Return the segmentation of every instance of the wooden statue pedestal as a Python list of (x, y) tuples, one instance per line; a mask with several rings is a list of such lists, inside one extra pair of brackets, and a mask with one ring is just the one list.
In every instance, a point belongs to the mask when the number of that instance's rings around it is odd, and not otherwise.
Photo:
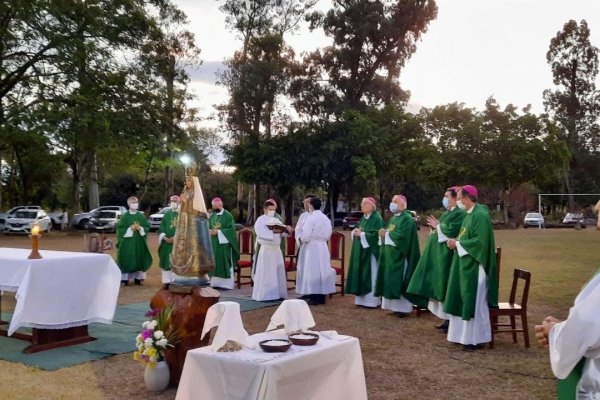
[(209, 345), (210, 334), (201, 341), (201, 335), (207, 311), (211, 306), (219, 301), (219, 292), (210, 287), (186, 286), (171, 284), (168, 290), (162, 289), (152, 298), (150, 305), (152, 309), (162, 308), (173, 306), (172, 322), (179, 330), (180, 341), (172, 348), (167, 350), (165, 356), (170, 372), (170, 383), (174, 386), (178, 386), (184, 364), (187, 350)]

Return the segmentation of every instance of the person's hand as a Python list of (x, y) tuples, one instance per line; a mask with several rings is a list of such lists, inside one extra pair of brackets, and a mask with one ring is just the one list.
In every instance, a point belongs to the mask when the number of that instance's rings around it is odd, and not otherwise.
[(547, 316), (544, 320), (541, 325), (535, 325), (535, 336), (538, 341), (541, 345), (548, 346), (548, 339), (550, 330), (558, 323), (562, 322), (556, 318), (552, 316)]
[(130, 226), (130, 227), (132, 231), (136, 231), (139, 230), (139, 224), (137, 223), (135, 223)]
[(286, 225), (287, 232), (291, 235), (294, 231), (294, 228), (289, 225)]
[(174, 243), (174, 238), (169, 238), (165, 237), (163, 240), (167, 243), (170, 244)]
[(382, 238), (384, 238), (387, 231), (386, 229), (380, 229), (379, 232), (379, 236)]
[(356, 228), (354, 231), (353, 235), (358, 238), (361, 235), (362, 231), (360, 228)]
[(448, 248), (450, 248), (452, 250), (456, 249), (456, 240), (454, 239), (448, 239), (447, 244)]
[(209, 232), (209, 234), (212, 236), (216, 236), (218, 234), (218, 230), (213, 228), (214, 229), (210, 229)]
[(427, 225), (428, 225), (434, 229), (436, 229), (439, 224), (439, 220), (438, 220), (434, 217), (430, 215), (430, 216), (427, 217)]

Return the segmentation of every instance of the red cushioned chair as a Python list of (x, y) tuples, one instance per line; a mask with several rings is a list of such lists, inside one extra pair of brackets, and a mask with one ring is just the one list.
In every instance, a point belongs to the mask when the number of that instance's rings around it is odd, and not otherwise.
[[(339, 290), (328, 296), (331, 298), (333, 294), (340, 294), (344, 297), (345, 281), (345, 235), (337, 231), (333, 231), (329, 242), (330, 252), (331, 266), (336, 272), (336, 286)], [(339, 276), (341, 280), (337, 281), (337, 276)]]
[[(287, 282), (291, 282), (295, 284), (288, 288), (288, 290), (295, 288), (296, 277), (295, 273), (297, 270), (297, 252), (295, 235), (291, 235), (286, 237), (285, 247), (284, 262), (286, 274), (286, 278)], [(290, 273), (294, 273), (291, 277)]]
[[(243, 285), (253, 285), (253, 283), (251, 275), (254, 252), (254, 232), (248, 228), (244, 228), (238, 232), (238, 239), (240, 258), (237, 263), (237, 269), (236, 273), (237, 277), (237, 288), (239, 289)], [(251, 273), (247, 275), (242, 275), (243, 270), (247, 270)], [(242, 278), (250, 279), (242, 283)]]

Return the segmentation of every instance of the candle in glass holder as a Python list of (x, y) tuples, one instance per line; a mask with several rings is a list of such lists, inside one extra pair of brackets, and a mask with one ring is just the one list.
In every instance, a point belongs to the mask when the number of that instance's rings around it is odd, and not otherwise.
[(39, 235), (40, 228), (39, 225), (35, 224), (33, 224), (31, 230), (31, 235)]

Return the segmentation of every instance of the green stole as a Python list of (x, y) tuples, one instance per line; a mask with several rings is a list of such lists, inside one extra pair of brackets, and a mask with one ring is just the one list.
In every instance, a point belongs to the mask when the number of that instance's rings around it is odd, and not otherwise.
[[(178, 215), (177, 211), (171, 209), (166, 211), (161, 222), (159, 229), (159, 234), (164, 233), (165, 237), (170, 239), (174, 237), (176, 230)], [(172, 251), (173, 243), (168, 243), (163, 239), (160, 243), (158, 250), (159, 256), (159, 267), (164, 270), (167, 271), (171, 270), (169, 257)]]
[(218, 235), (211, 236), (211, 241), (215, 262), (215, 269), (211, 272), (211, 276), (214, 276), (227, 279), (231, 278), (231, 267), (236, 269), (239, 258), (239, 249), (237, 240), (234, 220), (232, 215), (227, 210), (223, 210), (221, 216), (216, 213), (212, 213), (209, 219), (209, 229), (218, 229), (225, 236), (229, 243), (223, 244), (219, 243)]
[[(408, 293), (413, 294), (442, 302), (445, 300), (450, 268), (452, 262), (454, 251), (448, 248), (446, 242), (438, 243), (438, 230), (434, 229), (430, 234), (422, 255), (416, 267), (407, 289)], [(439, 228), (444, 235), (449, 238), (457, 238), (463, 221), (466, 215), (465, 211), (457, 207), (452, 210), (445, 211), (441, 216), (439, 220)]]
[(383, 220), (378, 212), (374, 211), (368, 219), (363, 216), (358, 226), (365, 234), (366, 239), (369, 245), (366, 249), (362, 247), (360, 238), (352, 237), (352, 243), (349, 268), (346, 285), (346, 293), (354, 294), (360, 296), (364, 296), (372, 291), (371, 264), (371, 255), (378, 259), (379, 255), (379, 230), (383, 228)]
[(389, 235), (395, 246), (383, 244), (380, 248), (378, 263), (378, 271), (375, 290), (374, 291), (375, 296), (382, 296), (388, 299), (399, 299), (402, 295), (417, 305), (427, 307), (427, 299), (417, 296), (406, 294), (407, 288), (420, 257), (420, 252), (416, 225), (408, 210), (393, 216), (388, 222), (386, 227)]

